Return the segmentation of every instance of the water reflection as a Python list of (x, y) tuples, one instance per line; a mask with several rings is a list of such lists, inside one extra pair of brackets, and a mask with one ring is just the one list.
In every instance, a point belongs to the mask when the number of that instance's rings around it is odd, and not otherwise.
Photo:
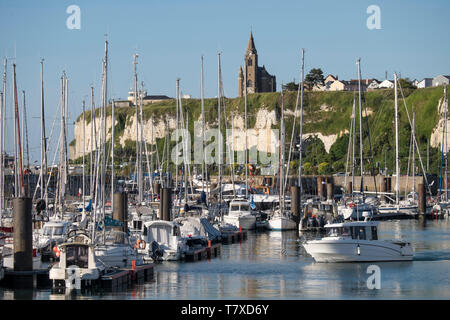
[(410, 241), (415, 251), (415, 259), (411, 262), (392, 262), (376, 263), (381, 269), (381, 290), (372, 290), (367, 287), (368, 274), (367, 269), (371, 263), (317, 263), (305, 252), (301, 243), (306, 239), (320, 236), (316, 234), (301, 234), (297, 236), (296, 232), (249, 232), (247, 241), (223, 246), (221, 256), (210, 260), (191, 263), (165, 262), (155, 265), (153, 281), (135, 286), (123, 292), (113, 293), (85, 293), (74, 295), (53, 295), (50, 290), (30, 291), (22, 291), (0, 290), (0, 299), (191, 299), (374, 299), (450, 299), (450, 278), (446, 276), (450, 267), (450, 222), (446, 220), (420, 222), (419, 220), (380, 221), (379, 234), (381, 239), (401, 238)]

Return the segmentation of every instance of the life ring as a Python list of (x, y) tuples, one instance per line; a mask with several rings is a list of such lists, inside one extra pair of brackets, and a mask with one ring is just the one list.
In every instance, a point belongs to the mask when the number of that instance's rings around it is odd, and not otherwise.
[(146, 242), (143, 240), (139, 240), (141, 239), (137, 240), (134, 246), (135, 249), (145, 249), (146, 247)]

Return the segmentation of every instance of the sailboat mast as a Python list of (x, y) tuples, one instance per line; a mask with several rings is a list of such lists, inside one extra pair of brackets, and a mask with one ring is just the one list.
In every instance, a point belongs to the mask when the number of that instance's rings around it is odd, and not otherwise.
[(447, 140), (447, 107), (448, 109), (447, 100), (447, 88), (448, 87), (444, 86), (444, 146), (444, 166), (445, 164), (444, 181), (445, 194), (444, 198), (447, 203), (448, 199), (448, 179), (447, 174), (448, 170), (447, 165), (448, 165), (447, 154), (448, 149)]
[(223, 219), (222, 214), (222, 154), (221, 123), (221, 105), (220, 96), (221, 92), (220, 87), (220, 79), (221, 67), (220, 58), (221, 54), (219, 51), (218, 56), (218, 117), (219, 139), (218, 154), (219, 182), (219, 214), (220, 214), (222, 219)]
[(91, 108), (90, 121), (91, 125), (90, 140), (90, 168), (89, 173), (90, 171), (90, 196), (92, 200), (94, 197), (94, 190), (95, 165), (93, 161), (94, 159), (94, 142), (95, 138), (94, 137), (94, 130), (95, 122), (94, 115), (95, 117), (94, 98), (94, 89), (92, 85), (91, 88)]
[(83, 167), (82, 186), (82, 199), (83, 207), (82, 211), (84, 212), (85, 208), (85, 152), (86, 148), (85, 137), (85, 102), (84, 99), (82, 104), (83, 106), (83, 161), (82, 163)]
[[(135, 115), (136, 127), (136, 171), (135, 169), (136, 176), (136, 180), (138, 183), (137, 179), (139, 179), (139, 170), (140, 160), (139, 162), (140, 156), (140, 151), (139, 146), (140, 148), (139, 139), (139, 107), (138, 102), (137, 73), (136, 68), (138, 55), (136, 52), (134, 55), (134, 93), (135, 107), (135, 111), (136, 117)], [(138, 202), (141, 203), (142, 201), (142, 196), (138, 191)]]
[(3, 203), (4, 193), (4, 186), (3, 181), (4, 171), (3, 150), (3, 118), (4, 106), (3, 99), (4, 93), (0, 91), (0, 226), (2, 226)]
[(15, 171), (20, 173), (20, 190), (18, 187), (18, 192), (15, 197), (20, 197), (24, 196), (23, 174), (22, 151), (21, 147), (20, 124), (19, 119), (18, 98), (17, 93), (16, 74), (15, 69), (16, 65), (14, 63), (13, 65), (13, 78), (14, 94), (15, 114), (16, 122), (17, 142), (17, 147), (16, 149), (18, 157), (18, 166), (15, 167)]
[(301, 79), (301, 83), (299, 83), (301, 92), (300, 111), (300, 118), (299, 147), (299, 171), (298, 175), (299, 175), (298, 179), (299, 195), (299, 205), (300, 207), (299, 212), (301, 218), (303, 216), (302, 212), (302, 208), (301, 201), (303, 191), (302, 188), (302, 160), (303, 138), (303, 107), (304, 77), (304, 53), (305, 51), (302, 47), (302, 62)]
[(248, 133), (247, 112), (247, 62), (245, 58), (244, 60), (244, 110), (244, 114), (245, 136), (244, 156), (245, 160), (245, 170), (246, 190), (246, 197), (248, 200)]
[(41, 178), (40, 176), (41, 182), (41, 199), (43, 199), (45, 194), (46, 186), (47, 163), (46, 151), (47, 151), (46, 143), (45, 124), (44, 100), (44, 92), (43, 69), (43, 58), (41, 61), (41, 168), (40, 172)]
[(361, 78), (360, 63), (360, 59), (359, 57), (357, 61), (358, 73), (358, 87), (359, 103), (359, 107), (360, 135), (360, 170), (361, 178), (360, 191), (362, 195), (363, 200), (364, 202), (364, 197), (363, 188), (364, 184), (363, 183), (363, 176), (364, 172), (363, 163), (363, 143), (362, 122), (362, 113), (361, 92)]
[(3, 167), (4, 169), (4, 157), (5, 141), (4, 122), (6, 118), (7, 102), (6, 98), (7, 94), (6, 81), (7, 83), (7, 60), (5, 57), (4, 62), (4, 68), (2, 88), (3, 95), (2, 98), (2, 105), (0, 121), (1, 123), (0, 128), (1, 134), (0, 145), (1, 143), (0, 166), (2, 167), (2, 171), (0, 177), (0, 184), (1, 188), (0, 193), (0, 219), (3, 212), (5, 202), (4, 191), (5, 181), (4, 172)]
[(111, 142), (111, 207), (114, 208), (114, 191), (115, 176), (114, 159), (115, 129), (115, 109), (114, 98), (112, 101), (112, 125), (111, 129), (112, 133)]
[(351, 164), (352, 184), (352, 190), (348, 191), (351, 192), (352, 200), (354, 196), (354, 193), (353, 191), (355, 186), (355, 165), (356, 163), (355, 158), (356, 138), (356, 98), (354, 93), (353, 102), (352, 113), (353, 117), (352, 122), (353, 127), (352, 136), (352, 160)]
[[(108, 51), (108, 42), (105, 38), (105, 53), (103, 63), (103, 71), (102, 94), (102, 106), (101, 104), (102, 112), (102, 139), (101, 143), (102, 149), (102, 164), (101, 187), (102, 213), (103, 219), (105, 219), (106, 213), (106, 175), (107, 167), (106, 169), (107, 163), (106, 140), (106, 119), (107, 97), (107, 73)], [(105, 229), (103, 235), (105, 238)]]
[(414, 146), (415, 136), (415, 112), (413, 112), (412, 129), (413, 140), (412, 141), (413, 145), (412, 149), (412, 173), (413, 177), (412, 182), (412, 187), (413, 201), (415, 198), (415, 150)]
[(27, 120), (26, 106), (25, 99), (25, 91), (23, 91), (23, 109), (22, 120), (23, 132), (23, 137), (26, 149), (26, 158), (27, 178), (27, 183), (28, 189), (29, 191), (30, 182), (29, 169), (30, 165), (29, 154), (28, 131)]
[(397, 77), (396, 73), (394, 73), (395, 97), (395, 138), (396, 152), (395, 157), (396, 177), (396, 181), (395, 188), (396, 198), (397, 212), (399, 209), (400, 188), (399, 184), (400, 180), (399, 172), (400, 174), (399, 161), (399, 145), (398, 124), (398, 104), (397, 83)]
[(280, 152), (280, 175), (279, 182), (280, 180), (279, 197), (280, 209), (280, 213), (282, 213), (284, 209), (284, 164), (285, 142), (285, 138), (284, 117), (284, 101), (283, 88), (283, 84), (282, 82), (281, 97), (281, 114), (280, 125), (281, 131)]
[(204, 77), (203, 60), (204, 58), (202, 54), (201, 59), (201, 104), (202, 124), (202, 151), (203, 155), (202, 164), (202, 192), (204, 192), (205, 186), (205, 155), (206, 157), (205, 149), (205, 122), (204, 101)]
[[(176, 81), (176, 123), (175, 127), (176, 133), (179, 129), (180, 115), (180, 86), (179, 81), (180, 83), (180, 78), (177, 78)], [(176, 188), (174, 189), (178, 190), (179, 185), (181, 191), (181, 176), (180, 179), (180, 185), (178, 182), (178, 160), (179, 154), (178, 143), (176, 143), (175, 149), (176, 147), (175, 168), (175, 184)], [(177, 140), (178, 138), (178, 132), (177, 134)], [(180, 203), (181, 199), (179, 199)]]
[(139, 157), (138, 178), (138, 190), (139, 198), (140, 202), (142, 202), (144, 197), (143, 186), (144, 181), (143, 178), (143, 168), (142, 164), (143, 160), (143, 128), (143, 91), (143, 84), (141, 84), (140, 103), (139, 102), (140, 116), (140, 120), (139, 127), (140, 131), (139, 136), (139, 149), (140, 153)]

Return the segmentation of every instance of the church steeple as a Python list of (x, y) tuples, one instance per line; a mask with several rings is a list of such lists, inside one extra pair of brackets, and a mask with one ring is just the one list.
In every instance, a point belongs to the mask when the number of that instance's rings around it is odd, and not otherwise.
[(253, 36), (251, 31), (248, 43), (247, 52), (248, 53), (250, 52), (256, 54), (257, 52), (254, 42)]

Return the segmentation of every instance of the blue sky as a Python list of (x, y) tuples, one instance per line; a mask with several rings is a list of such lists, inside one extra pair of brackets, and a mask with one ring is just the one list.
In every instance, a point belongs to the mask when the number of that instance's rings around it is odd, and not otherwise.
[[(448, 32), (450, 28), (450, 2), (446, 0), (421, 1), (417, 0), (323, 0), (319, 1), (287, 0), (276, 1), (258, 0), (185, 0), (109, 1), (103, 0), (39, 1), (1, 0), (0, 5), (0, 57), (15, 58), (19, 93), (25, 89), (27, 97), (30, 155), (33, 161), (39, 159), (40, 71), (40, 59), (45, 58), (46, 120), (49, 135), (59, 101), (59, 87), (61, 74), (64, 69), (69, 77), (69, 111), (72, 122), (80, 113), (82, 99), (89, 100), (90, 85), (94, 85), (97, 102), (100, 95), (101, 62), (104, 52), (104, 39), (107, 32), (110, 45), (109, 98), (126, 98), (128, 90), (132, 87), (133, 65), (133, 53), (138, 52), (138, 81), (143, 81), (149, 94), (175, 95), (176, 78), (181, 78), (181, 91), (198, 98), (200, 93), (200, 55), (205, 57), (205, 93), (207, 97), (215, 97), (217, 93), (217, 52), (221, 50), (225, 94), (230, 97), (237, 96), (237, 72), (242, 62), (250, 31), (253, 31), (260, 64), (277, 77), (278, 91), (281, 83), (300, 79), (300, 48), (305, 48), (305, 70), (317, 67), (342, 79), (356, 78), (356, 58), (361, 57), (362, 77), (384, 79), (386, 70), (390, 79), (395, 70), (405, 77), (420, 79), (450, 73)], [(381, 10), (381, 30), (369, 30), (365, 24), (369, 15), (365, 10), (371, 5), (378, 5)], [(70, 30), (65, 26), (69, 15), (65, 9), (71, 5), (79, 5), (81, 12), (81, 30)], [(73, 136), (73, 126), (69, 130), (69, 142)], [(12, 124), (8, 122), (7, 127), (12, 137)], [(12, 95), (8, 92), (10, 109)], [(7, 75), (11, 81), (11, 67)], [(11, 143), (7, 151), (12, 152)]]

